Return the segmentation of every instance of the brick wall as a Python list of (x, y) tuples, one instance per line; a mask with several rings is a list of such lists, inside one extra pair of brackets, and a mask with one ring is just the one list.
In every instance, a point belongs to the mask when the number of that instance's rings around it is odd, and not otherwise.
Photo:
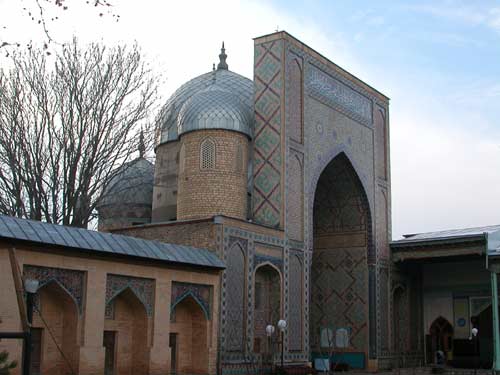
[(182, 223), (160, 224), (125, 228), (113, 231), (114, 233), (151, 240), (156, 240), (171, 243), (191, 246), (217, 251), (216, 238), (216, 225), (210, 220), (200, 221)]
[[(182, 134), (181, 143), (185, 150), (185, 160), (179, 162), (184, 165), (179, 172), (177, 218), (181, 220), (208, 217), (220, 214), (238, 218), (245, 219), (247, 214), (247, 179), (248, 141), (246, 136), (235, 132), (224, 130), (204, 130)], [(211, 139), (215, 144), (215, 167), (210, 169), (200, 169), (200, 147), (202, 142), (207, 139)], [(238, 147), (242, 148), (243, 164), (238, 163)]]

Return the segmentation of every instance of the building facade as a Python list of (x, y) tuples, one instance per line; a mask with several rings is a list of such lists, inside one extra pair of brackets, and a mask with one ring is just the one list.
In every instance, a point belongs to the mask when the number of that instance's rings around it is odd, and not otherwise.
[[(31, 375), (59, 375), (71, 374), (100, 375), (161, 375), (173, 372), (211, 374), (217, 373), (220, 273), (225, 265), (211, 252), (186, 246), (174, 245), (8, 217), (0, 216), (0, 332), (20, 332), (22, 328), (21, 315), (16, 296), (15, 271), (16, 267), (24, 280), (36, 280), (38, 284), (34, 300), (32, 336)], [(19, 364), (12, 374), (21, 374), (23, 344), (21, 340), (1, 339), (0, 351), (7, 350), (11, 360), (17, 360)]]
[[(122, 219), (110, 218), (101, 211), (102, 229), (132, 236), (183, 244), (210, 249), (224, 261), (227, 268), (221, 275), (220, 324), (220, 367), (223, 374), (238, 373), (251, 361), (260, 361), (271, 352), (280, 352), (278, 332), (269, 343), (264, 328), (284, 318), (288, 325), (284, 335), (284, 357), (287, 364), (305, 364), (330, 349), (320, 338), (343, 330), (348, 332), (348, 344), (343, 355), (353, 368), (377, 368), (379, 358), (390, 350), (388, 327), (389, 292), (390, 182), (388, 98), (285, 32), (278, 32), (255, 39), (253, 81), (229, 70), (224, 45), (217, 68), (186, 83), (175, 92), (163, 108), (157, 146), (150, 223), (132, 226), (114, 225)], [(116, 205), (113, 212), (123, 211), (122, 217), (128, 215), (124, 206)]]

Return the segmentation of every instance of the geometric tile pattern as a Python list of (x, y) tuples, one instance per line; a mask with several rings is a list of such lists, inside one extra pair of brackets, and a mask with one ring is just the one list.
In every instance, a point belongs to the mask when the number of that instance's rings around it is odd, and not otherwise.
[(279, 40), (255, 46), (254, 67), (255, 103), (254, 166), (254, 191), (253, 196), (254, 218), (257, 222), (275, 227), (279, 227), (281, 223), (281, 208), (282, 204), (281, 189), (282, 154), (281, 135), (281, 124), (282, 110), (281, 106), (282, 88), (282, 61), (283, 41)]
[(189, 283), (176, 282), (172, 282), (171, 301), (171, 311), (173, 311), (176, 305), (189, 296), (193, 298), (201, 307), (207, 319), (210, 319), (211, 313), (212, 287), (208, 285)]
[(315, 346), (319, 344), (319, 336), (321, 328), (328, 327), (332, 329), (347, 328), (350, 333), (350, 341), (351, 349), (364, 352), (367, 346), (368, 308), (367, 226), (369, 209), (363, 198), (363, 190), (348, 160), (341, 156), (335, 158), (328, 166), (319, 179), (315, 195), (314, 214), (314, 228), (315, 244), (311, 276), (312, 289), (311, 306), (311, 335), (314, 339), (311, 344)]
[(51, 282), (54, 281), (60, 285), (74, 300), (80, 313), (83, 311), (82, 306), (84, 290), (84, 278), (85, 273), (81, 271), (57, 268), (38, 266), (24, 265), (23, 270), (23, 277), (26, 279), (34, 279), (39, 281), (39, 289)]
[(289, 313), (288, 311), (289, 337), (288, 346), (290, 351), (300, 351), (303, 347), (302, 341), (303, 335), (303, 286), (302, 263), (298, 255), (290, 255), (289, 261), (290, 265), (289, 274)]
[[(152, 279), (142, 278), (120, 275), (108, 274), (106, 280), (106, 305), (111, 304), (115, 297), (119, 295), (127, 289), (130, 289), (133, 293), (143, 305), (148, 316), (152, 316), (154, 308), (155, 281)], [(109, 310), (107, 314), (110, 314)]]

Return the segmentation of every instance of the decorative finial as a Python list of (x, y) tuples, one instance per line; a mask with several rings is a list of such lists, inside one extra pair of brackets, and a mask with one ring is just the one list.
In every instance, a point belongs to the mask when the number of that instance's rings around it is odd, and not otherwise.
[(144, 140), (143, 130), (141, 129), (139, 140), (139, 142), (138, 149), (140, 157), (143, 158), (145, 154), (146, 149), (145, 145)]
[(222, 42), (222, 45), (221, 52), (219, 55), (220, 61), (217, 67), (218, 71), (220, 69), (228, 70), (228, 66), (226, 62), (227, 55), (226, 55), (225, 51), (224, 42)]

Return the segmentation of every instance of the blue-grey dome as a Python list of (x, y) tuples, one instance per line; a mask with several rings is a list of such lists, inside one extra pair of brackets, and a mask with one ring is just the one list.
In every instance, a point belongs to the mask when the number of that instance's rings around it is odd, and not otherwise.
[[(213, 125), (207, 128), (218, 128), (240, 131), (251, 137), (253, 132), (253, 106), (254, 86), (251, 80), (236, 73), (227, 70), (227, 64), (219, 65), (218, 69), (199, 76), (189, 81), (176, 90), (163, 107), (159, 117), (159, 127), (158, 144), (179, 139), (179, 131), (196, 130), (195, 122), (186, 123), (188, 113), (190, 119), (206, 115), (207, 111), (212, 114), (208, 117), (215, 118), (215, 112), (210, 112), (210, 106), (228, 111), (222, 117), (226, 119), (232, 118), (232, 121), (208, 121)], [(242, 120), (246, 121), (249, 116), (249, 123), (236, 125), (238, 121)], [(208, 125), (204, 120), (196, 122), (200, 125)], [(201, 102), (206, 99), (208, 106), (203, 106)], [(215, 97), (208, 103), (211, 93)], [(222, 100), (227, 100), (227, 105), (223, 106)], [(182, 109), (184, 121), (179, 115)], [(194, 114), (197, 107), (201, 112)], [(191, 104), (186, 103), (191, 99)], [(208, 127), (200, 127), (203, 129)]]
[(180, 135), (187, 132), (200, 129), (225, 129), (240, 132), (251, 138), (253, 130), (253, 120), (251, 108), (232, 93), (219, 87), (215, 84), (195, 94), (184, 103), (179, 113), (177, 121), (177, 134)]
[(97, 207), (99, 209), (108, 206), (126, 207), (128, 205), (137, 205), (152, 206), (152, 201), (154, 178), (154, 165), (142, 156), (119, 167), (111, 179), (102, 195)]

